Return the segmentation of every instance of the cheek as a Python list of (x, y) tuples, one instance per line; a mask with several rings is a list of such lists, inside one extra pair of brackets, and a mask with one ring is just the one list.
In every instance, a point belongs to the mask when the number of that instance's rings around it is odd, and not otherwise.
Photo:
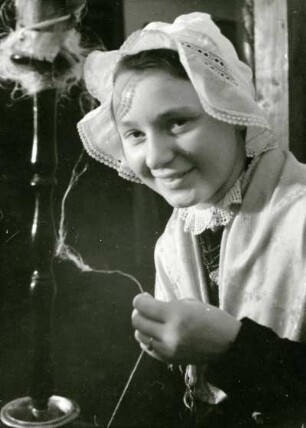
[(233, 158), (232, 153), (227, 153), (227, 150), (222, 151), (217, 149), (217, 147), (212, 149), (212, 145), (210, 148), (203, 149), (201, 153), (196, 157), (194, 157), (194, 162), (199, 170), (201, 175), (205, 181), (207, 180), (212, 183), (218, 183), (224, 180), (224, 176), (226, 178), (233, 167)]
[(129, 165), (133, 160), (133, 151), (129, 145), (121, 138), (122, 149), (123, 155), (125, 159), (125, 160)]
[(220, 149), (219, 158), (215, 163), (217, 172), (217, 174), (221, 180), (227, 179), (236, 169), (237, 165), (239, 165), (241, 157), (239, 153), (236, 148), (231, 145), (228, 145)]
[(218, 151), (216, 151), (212, 145), (208, 146), (202, 145), (198, 150), (191, 153), (189, 157), (197, 167), (200, 170), (206, 175), (210, 175), (214, 173), (219, 170), (219, 166), (222, 157)]
[(130, 147), (129, 145), (122, 143), (124, 157), (127, 164), (132, 171), (138, 175), (143, 175), (145, 172), (146, 167), (145, 162), (145, 158), (143, 152), (139, 146), (139, 148), (135, 147)]

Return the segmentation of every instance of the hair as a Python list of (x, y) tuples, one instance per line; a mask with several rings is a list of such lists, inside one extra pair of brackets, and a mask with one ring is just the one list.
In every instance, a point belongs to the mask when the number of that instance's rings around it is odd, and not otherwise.
[(116, 69), (115, 78), (122, 72), (127, 71), (143, 72), (146, 71), (161, 71), (169, 73), (172, 77), (188, 80), (190, 80), (183, 66), (180, 61), (178, 53), (176, 51), (169, 49), (152, 49), (142, 51), (136, 54), (128, 55), (124, 56), (119, 62)]
[[(128, 55), (125, 56), (119, 61), (115, 72), (114, 81), (121, 72), (128, 71), (142, 72), (149, 71), (162, 71), (168, 73), (173, 77), (186, 80), (190, 80), (181, 62), (180, 61), (178, 52), (171, 49), (162, 48), (160, 49), (154, 49), (141, 51), (136, 54)], [(246, 127), (240, 130), (243, 139), (245, 142), (246, 134)]]

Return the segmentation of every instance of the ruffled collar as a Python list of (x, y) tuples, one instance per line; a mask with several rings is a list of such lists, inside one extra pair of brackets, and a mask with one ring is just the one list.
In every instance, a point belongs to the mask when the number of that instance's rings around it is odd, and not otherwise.
[(184, 223), (184, 231), (195, 235), (199, 235), (207, 229), (214, 229), (218, 227), (227, 225), (235, 215), (236, 210), (233, 208), (242, 203), (242, 191), (241, 184), (245, 173), (243, 173), (223, 199), (223, 200), (216, 205), (204, 208), (200, 205), (184, 208), (180, 208), (176, 209), (178, 216)]

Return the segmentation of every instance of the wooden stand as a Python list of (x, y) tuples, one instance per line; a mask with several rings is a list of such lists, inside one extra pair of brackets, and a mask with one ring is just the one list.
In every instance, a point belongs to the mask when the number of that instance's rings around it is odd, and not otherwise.
[(33, 352), (33, 365), (31, 391), (34, 406), (37, 411), (42, 411), (47, 408), (47, 402), (53, 391), (53, 384), (54, 372), (51, 341), (52, 333), (52, 317), (56, 287), (52, 267), (55, 244), (55, 234), (52, 197), (54, 188), (56, 184), (55, 172), (57, 167), (57, 153), (55, 129), (56, 117), (56, 90), (48, 90), (34, 96), (33, 114), (34, 118), (34, 134), (31, 161), (33, 176), (31, 183), (35, 193), (35, 208), (31, 234), (32, 238), (33, 272), (30, 288), (32, 302), (34, 347)]
[(4, 406), (1, 412), (1, 420), (5, 425), (13, 427), (57, 427), (67, 425), (79, 415), (79, 405), (65, 398), (54, 395), (54, 359), (52, 353), (52, 324), (54, 300), (56, 292), (56, 286), (52, 268), (55, 246), (55, 234), (52, 196), (56, 181), (55, 175), (57, 164), (56, 125), (56, 91), (52, 89), (41, 92), (34, 97), (33, 115), (34, 132), (31, 161), (33, 176), (31, 182), (35, 195), (35, 206), (32, 227), (32, 238), (33, 272), (30, 288), (32, 305), (33, 325), (33, 353), (30, 396), (17, 399)]

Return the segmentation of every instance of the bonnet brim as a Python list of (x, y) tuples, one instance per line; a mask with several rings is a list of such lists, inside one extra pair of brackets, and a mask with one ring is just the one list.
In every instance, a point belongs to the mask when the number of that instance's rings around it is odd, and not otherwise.
[(195, 89), (206, 113), (218, 120), (235, 125), (239, 125), (247, 128), (246, 139), (246, 150), (247, 156), (255, 156), (276, 146), (275, 139), (265, 115), (256, 102), (251, 70), (247, 65), (240, 61), (234, 48), (230, 41), (224, 37), (209, 15), (195, 12), (190, 14), (180, 16), (171, 24), (159, 22), (152, 23), (131, 35), (119, 50), (107, 52), (97, 51), (92, 52), (88, 57), (85, 64), (84, 74), (87, 87), (92, 96), (100, 102), (100, 106), (86, 115), (78, 124), (78, 128), (81, 139), (88, 154), (98, 161), (107, 165), (117, 170), (120, 176), (131, 181), (140, 182), (137, 176), (129, 169), (124, 160), (120, 139), (112, 113), (112, 100), (114, 85), (114, 74), (119, 60), (126, 55), (132, 55), (144, 50), (165, 48), (177, 51), (181, 62)]

